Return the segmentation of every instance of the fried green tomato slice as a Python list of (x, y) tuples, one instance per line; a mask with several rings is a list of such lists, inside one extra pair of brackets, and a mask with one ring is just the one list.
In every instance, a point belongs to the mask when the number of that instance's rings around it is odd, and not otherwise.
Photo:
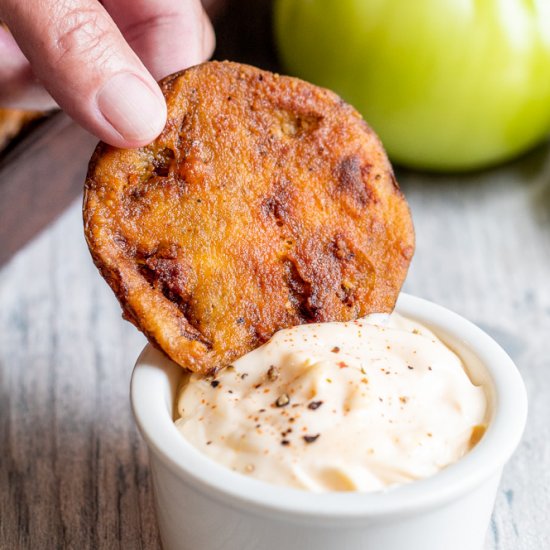
[(85, 188), (84, 211), (85, 235), (95, 263), (119, 299), (126, 317), (145, 333), (148, 339), (182, 367), (205, 374), (214, 372), (268, 340), (277, 330), (304, 323), (351, 320), (373, 312), (392, 311), (414, 251), (414, 232), (408, 207), (380, 142), (358, 113), (333, 93), (299, 80), (231, 62), (209, 62), (168, 77), (160, 83), (168, 104), (168, 122), (163, 132), (151, 145), (130, 151), (99, 144), (91, 160)]

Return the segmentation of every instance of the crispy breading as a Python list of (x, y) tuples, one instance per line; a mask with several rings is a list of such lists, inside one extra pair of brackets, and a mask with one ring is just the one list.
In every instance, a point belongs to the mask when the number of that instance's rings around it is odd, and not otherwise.
[(31, 121), (43, 115), (39, 112), (14, 109), (4, 109), (0, 108), (0, 151)]
[(414, 233), (409, 210), (380, 142), (358, 113), (333, 93), (299, 80), (231, 62), (208, 62), (167, 78), (161, 84), (168, 106), (168, 122), (162, 134), (150, 145), (136, 150), (121, 150), (100, 143), (91, 161), (86, 186), (84, 209), (85, 233), (95, 263), (120, 300), (126, 318), (177, 363), (194, 371), (211, 374), (269, 339), (278, 329), (304, 323), (351, 320), (372, 312), (392, 311), (414, 250)]
[[(18, 109), (6, 108), (0, 108), (0, 151), (5, 148), (12, 139), (17, 136), (22, 129), (31, 121), (43, 116), (41, 112)], [(9, 30), (3, 21), (0, 21), (0, 29)]]

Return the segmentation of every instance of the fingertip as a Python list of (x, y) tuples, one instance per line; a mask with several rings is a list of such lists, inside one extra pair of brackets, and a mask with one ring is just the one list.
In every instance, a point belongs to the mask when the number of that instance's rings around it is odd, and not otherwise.
[(138, 75), (132, 73), (122, 72), (114, 75), (103, 84), (97, 96), (97, 106), (106, 123), (105, 134), (101, 136), (106, 142), (118, 147), (132, 148), (144, 146), (152, 142), (162, 131), (166, 123), (167, 111), (166, 104), (159, 87), (154, 81), (146, 82)]
[(203, 22), (202, 45), (202, 53), (204, 59), (209, 59), (213, 55), (215, 48), (216, 44), (216, 40), (215, 33), (213, 26), (206, 12), (203, 10)]

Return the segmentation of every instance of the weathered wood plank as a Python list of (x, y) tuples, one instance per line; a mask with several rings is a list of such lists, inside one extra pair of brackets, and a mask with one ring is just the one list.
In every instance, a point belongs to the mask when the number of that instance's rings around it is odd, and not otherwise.
[(158, 543), (152, 506), (146, 454), (132, 421), (128, 399), (128, 384), (132, 365), (143, 343), (141, 335), (121, 319), (118, 305), (92, 264), (82, 236), (80, 206), (77, 202), (64, 217), (10, 263), (0, 274), (0, 446), (0, 548), (84, 547), (89, 548), (156, 548)]
[(472, 320), (492, 335), (509, 353), (516, 362), (526, 382), (530, 401), (530, 413), (525, 436), (519, 450), (505, 470), (488, 537), (487, 550), (537, 550), (550, 547), (550, 526), (547, 520), (550, 507), (550, 356), (547, 350), (550, 328), (550, 147), (544, 146), (522, 159), (499, 169), (469, 176), (440, 177), (403, 173), (400, 179), (411, 204), (417, 232), (417, 250), (405, 289), (410, 292), (443, 304)]
[[(133, 425), (128, 399), (128, 385), (132, 365), (144, 341), (134, 328), (121, 320), (118, 304), (93, 267), (82, 236), (80, 206), (77, 201), (66, 214), (0, 270), (0, 548), (134, 548), (155, 549), (159, 547), (145, 447)], [(487, 542), (486, 550), (538, 550), (550, 548), (550, 525), (547, 520), (550, 501), (550, 355), (546, 349), (550, 331), (550, 147), (545, 147), (503, 168), (469, 176), (440, 177), (401, 172), (400, 179), (411, 204), (416, 224), (418, 247), (405, 290), (450, 307), (482, 326), (502, 343), (516, 361), (526, 381), (530, 399), (530, 417), (523, 444), (506, 469)], [(276, 68), (269, 33), (268, 1), (232, 0), (219, 18), (218, 55)]]

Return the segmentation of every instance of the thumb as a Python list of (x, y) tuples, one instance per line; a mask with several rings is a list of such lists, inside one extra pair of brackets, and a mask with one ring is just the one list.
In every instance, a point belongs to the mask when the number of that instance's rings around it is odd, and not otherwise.
[(161, 132), (166, 120), (166, 105), (159, 87), (137, 56), (128, 45), (104, 8), (95, 0), (2, 0), (0, 17), (4, 18), (23, 52), (30, 61), (33, 71), (60, 106), (80, 124), (106, 142), (119, 147), (137, 147), (149, 143)]

